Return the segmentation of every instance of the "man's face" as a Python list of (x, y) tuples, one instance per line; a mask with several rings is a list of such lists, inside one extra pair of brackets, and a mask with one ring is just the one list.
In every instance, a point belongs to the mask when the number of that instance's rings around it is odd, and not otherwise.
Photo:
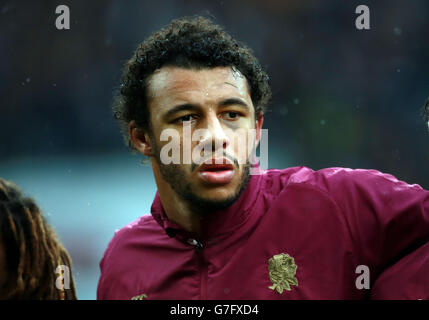
[[(164, 67), (156, 71), (151, 78), (148, 85), (149, 107), (151, 126), (150, 142), (153, 153), (153, 166), (155, 177), (160, 173), (158, 178), (169, 184), (172, 190), (193, 205), (207, 209), (218, 209), (228, 206), (234, 202), (248, 182), (250, 165), (249, 161), (243, 161), (243, 140), (238, 144), (237, 134), (257, 129), (257, 134), (253, 138), (251, 145), (259, 140), (259, 131), (262, 125), (262, 116), (256, 123), (255, 118), (255, 112), (249, 92), (247, 81), (239, 72), (227, 67), (221, 67), (197, 70), (174, 67)], [(180, 136), (179, 148), (181, 155), (179, 164), (164, 164), (160, 155), (162, 149), (170, 141), (161, 141), (161, 133), (167, 129), (176, 129)], [(209, 156), (202, 151), (193, 154), (191, 163), (184, 163), (184, 152), (189, 151), (184, 144), (190, 146), (192, 150), (198, 146), (210, 151)], [(204, 129), (196, 141), (189, 141), (197, 129)], [(186, 136), (183, 129), (185, 124), (189, 126), (190, 135)], [(248, 140), (246, 140), (245, 149), (247, 155)], [(224, 163), (216, 165), (213, 160)]]

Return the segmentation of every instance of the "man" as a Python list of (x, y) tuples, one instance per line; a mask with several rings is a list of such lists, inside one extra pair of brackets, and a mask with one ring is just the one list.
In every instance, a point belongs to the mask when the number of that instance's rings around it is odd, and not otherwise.
[[(404, 292), (404, 299), (429, 299), (428, 268), (422, 262), (428, 251), (429, 231), (429, 192), (416, 185), (410, 185), (374, 170), (354, 170), (343, 168), (332, 168), (315, 171), (305, 167), (297, 167), (280, 170), (261, 170), (252, 160), (254, 148), (260, 143), (264, 112), (271, 94), (266, 75), (249, 49), (236, 41), (221, 28), (205, 18), (197, 17), (176, 20), (144, 41), (125, 66), (121, 87), (114, 105), (115, 114), (130, 145), (144, 155), (150, 157), (158, 190), (151, 208), (151, 215), (145, 215), (115, 233), (100, 263), (101, 273), (97, 293), (98, 299), (360, 299), (372, 297), (373, 290), (378, 295), (373, 298), (390, 298), (384, 289), (392, 286), (392, 277), (399, 282), (403, 275), (395, 272), (398, 263), (407, 262), (406, 269), (413, 270), (419, 281), (410, 288), (399, 288), (398, 292)], [(240, 155), (240, 143), (235, 142), (239, 131), (252, 134), (247, 135), (246, 162)], [(177, 132), (180, 137), (172, 148), (165, 132)], [(178, 150), (182, 151), (179, 163), (165, 160)], [(185, 130), (198, 133), (199, 139), (190, 139)], [(189, 149), (196, 150), (190, 162), (186, 154)], [(417, 258), (402, 260), (415, 253)]]

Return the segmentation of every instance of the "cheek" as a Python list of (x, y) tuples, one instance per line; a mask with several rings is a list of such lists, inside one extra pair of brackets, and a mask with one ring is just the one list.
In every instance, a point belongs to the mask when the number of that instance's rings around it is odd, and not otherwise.
[(170, 164), (172, 160), (174, 164), (179, 164), (183, 162), (182, 155), (183, 146), (182, 143), (182, 137), (179, 131), (171, 128), (167, 128), (160, 131), (156, 136), (152, 136), (151, 139), (152, 149), (156, 158), (160, 160), (162, 164)]
[(235, 121), (226, 121), (228, 120), (223, 121), (223, 123), (226, 131), (227, 129), (234, 130), (244, 129), (246, 130), (254, 127), (254, 125), (252, 121), (250, 121), (250, 118), (246, 117), (239, 117), (241, 118)]
[(256, 136), (256, 129), (246, 129), (240, 128), (242, 129), (234, 131), (228, 136), (230, 143), (227, 149), (227, 152), (232, 153), (240, 165), (246, 164), (248, 161), (249, 153), (252, 151)]

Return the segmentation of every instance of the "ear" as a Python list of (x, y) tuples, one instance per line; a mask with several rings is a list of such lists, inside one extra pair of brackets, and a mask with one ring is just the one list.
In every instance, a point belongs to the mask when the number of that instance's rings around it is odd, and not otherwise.
[(255, 126), (256, 132), (256, 139), (255, 143), (256, 149), (258, 146), (260, 141), (261, 135), (261, 131), (263, 123), (263, 119), (264, 120), (262, 112), (258, 112), (256, 116)]
[(133, 119), (129, 124), (129, 134), (131, 143), (134, 147), (136, 149), (142, 154), (148, 156), (153, 156), (153, 152), (150, 141), (149, 136), (141, 127), (137, 126), (137, 125)]

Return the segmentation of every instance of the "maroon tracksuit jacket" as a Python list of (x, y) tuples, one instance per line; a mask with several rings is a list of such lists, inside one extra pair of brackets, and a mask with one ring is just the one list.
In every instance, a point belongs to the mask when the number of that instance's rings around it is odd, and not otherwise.
[(97, 293), (97, 299), (363, 299), (429, 299), (429, 192), (416, 185), (410, 185), (375, 170), (331, 168), (314, 171), (306, 167), (295, 167), (282, 170), (268, 169), (261, 175), (254, 175), (238, 200), (226, 210), (211, 214), (203, 220), (203, 237), (199, 238), (168, 220), (157, 193), (151, 208), (151, 215), (145, 215), (116, 232), (108, 247), (100, 264), (101, 272)]

